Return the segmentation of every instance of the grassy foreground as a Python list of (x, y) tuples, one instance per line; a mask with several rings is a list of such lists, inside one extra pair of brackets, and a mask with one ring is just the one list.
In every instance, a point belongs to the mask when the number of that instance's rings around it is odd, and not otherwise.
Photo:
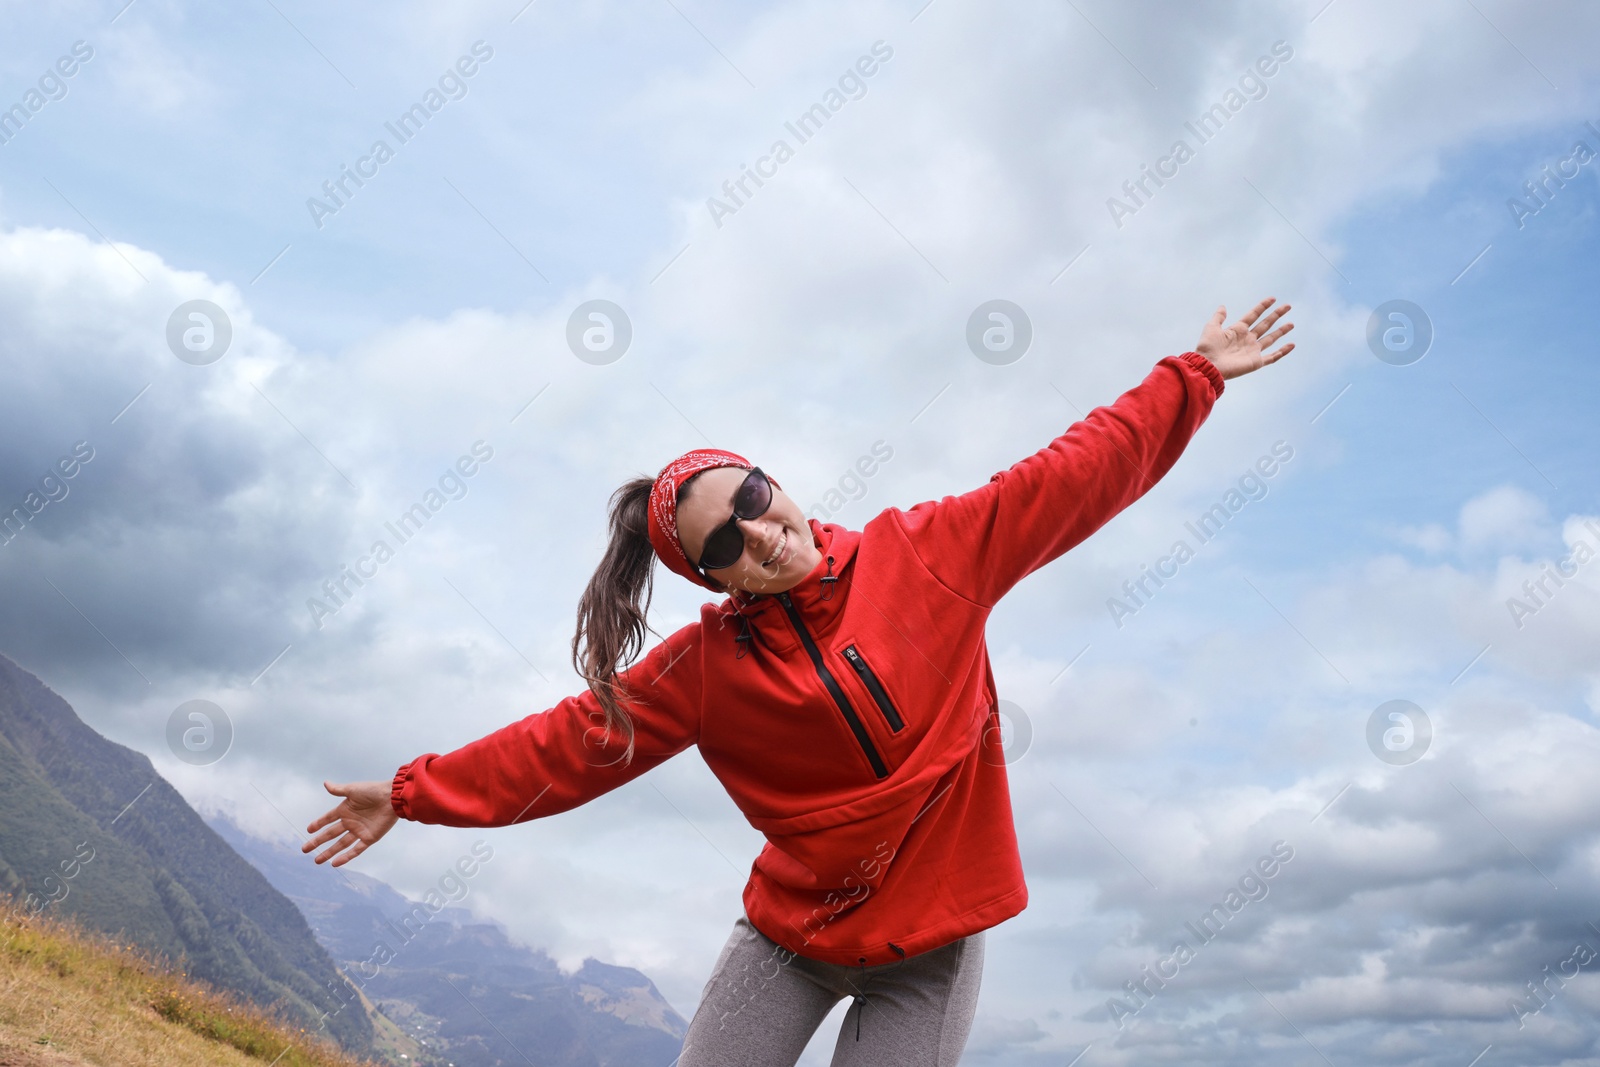
[(133, 948), (0, 897), (0, 1067), (214, 1067), (375, 1067), (369, 1061), (353, 1059), (335, 1046), (229, 995), (205, 987), (160, 962), (149, 960)]

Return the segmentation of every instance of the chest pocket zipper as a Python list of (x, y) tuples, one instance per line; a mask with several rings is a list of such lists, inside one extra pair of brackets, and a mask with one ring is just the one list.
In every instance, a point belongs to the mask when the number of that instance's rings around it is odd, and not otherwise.
[(841, 712), (877, 778), (881, 779), (888, 776), (888, 769), (872, 741), (870, 735), (835, 678), (828, 670), (821, 653), (804, 624), (788, 593), (778, 593), (778, 598), (788, 615), (819, 677)]
[(904, 727), (904, 723), (878, 679), (854, 645), (849, 645), (842, 650), (842, 654), (852, 666), (884, 716), (893, 731), (898, 732)]

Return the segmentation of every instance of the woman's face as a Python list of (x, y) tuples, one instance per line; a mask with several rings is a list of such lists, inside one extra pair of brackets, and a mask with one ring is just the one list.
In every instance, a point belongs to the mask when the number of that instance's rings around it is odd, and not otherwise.
[[(793, 500), (774, 484), (771, 504), (761, 517), (735, 520), (744, 537), (744, 552), (732, 566), (705, 572), (713, 581), (751, 593), (775, 594), (792, 588), (821, 562), (821, 554), (814, 543), (808, 523)], [(733, 515), (733, 496), (749, 472), (738, 467), (717, 467), (701, 472), (687, 484), (687, 494), (679, 501), (677, 511), (680, 542), (690, 561), (697, 564), (707, 538)]]

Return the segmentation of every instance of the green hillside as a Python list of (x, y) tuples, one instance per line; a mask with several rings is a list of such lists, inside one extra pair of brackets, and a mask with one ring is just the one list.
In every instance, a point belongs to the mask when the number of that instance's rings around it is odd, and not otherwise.
[(376, 1067), (236, 999), (214, 991), (164, 967), (125, 945), (92, 933), (77, 924), (0, 900), (0, 1067), (267, 1067)]
[[(206, 825), (143, 755), (104, 739), (80, 720), (68, 704), (32, 675), (0, 655), (0, 891), (24, 905), (124, 939), (174, 962), (193, 976), (262, 1007), (275, 1006), (313, 1032), (323, 1015), (356, 996), (293, 904)], [(373, 1050), (373, 1025), (363, 1011), (339, 1011), (327, 1022), (330, 1035), (351, 1053), (368, 1054)]]

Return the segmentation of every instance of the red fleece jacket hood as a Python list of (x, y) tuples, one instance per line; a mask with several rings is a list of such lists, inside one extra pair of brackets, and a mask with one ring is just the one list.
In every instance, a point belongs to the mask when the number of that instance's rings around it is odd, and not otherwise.
[(392, 806), (405, 819), (459, 826), (499, 826), (557, 814), (617, 788), (693, 744), (766, 844), (752, 865), (742, 900), (751, 923), (788, 950), (825, 962), (875, 965), (917, 954), (994, 925), (1022, 911), (1028, 900), (1011, 814), (995, 687), (983, 635), (989, 612), (1015, 583), (1084, 540), (1148, 490), (1177, 460), (1225, 387), (1210, 360), (1192, 352), (1161, 359), (1142, 383), (972, 492), (880, 513), (859, 532), (811, 520), (811, 531), (824, 560), (787, 593), (703, 605), (700, 619), (671, 634), (622, 675), (636, 727), (634, 760), (621, 764), (622, 740), (605, 736), (599, 703), (588, 690), (445, 755), (428, 753), (399, 768), (393, 779)]

